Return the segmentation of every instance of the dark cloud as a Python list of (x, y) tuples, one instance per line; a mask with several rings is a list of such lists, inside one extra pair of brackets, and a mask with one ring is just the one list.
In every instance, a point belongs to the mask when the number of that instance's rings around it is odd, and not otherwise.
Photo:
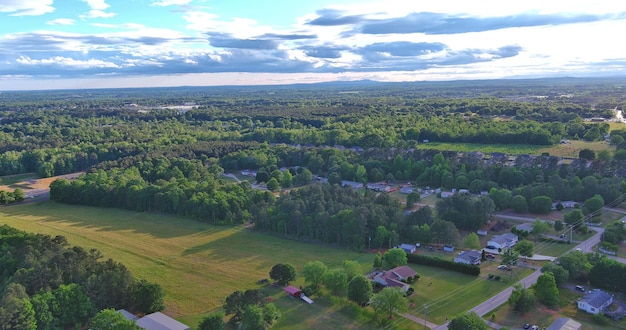
[(282, 34), (268, 33), (257, 37), (260, 39), (264, 39), (285, 40), (298, 40), (309, 39), (313, 39), (317, 38), (317, 36), (313, 34)]
[(360, 49), (360, 53), (369, 53), (373, 52), (382, 53), (387, 53), (393, 56), (417, 56), (440, 51), (446, 48), (446, 45), (439, 43), (430, 43), (422, 42), (418, 43), (402, 41), (392, 42), (376, 43), (368, 45)]
[(341, 52), (346, 50), (350, 50), (350, 48), (341, 46), (329, 45), (325, 45), (323, 46), (305, 46), (298, 48), (303, 51), (304, 51), (307, 56), (318, 58), (335, 59), (341, 57)]
[(325, 26), (330, 26), (347, 25), (356, 24), (364, 20), (364, 16), (360, 15), (343, 15), (344, 11), (329, 9), (318, 10), (317, 13), (319, 17), (307, 23), (308, 25)]
[(276, 49), (280, 43), (276, 40), (264, 39), (244, 39), (234, 38), (227, 34), (209, 33), (209, 41), (212, 46), (222, 48), (249, 49), (263, 50), (267, 50)]
[(403, 17), (386, 19), (363, 21), (361, 26), (356, 28), (357, 31), (366, 34), (390, 34), (395, 33), (400, 34), (413, 33), (436, 34), (454, 34), (472, 32), (480, 32), (515, 27), (525, 27), (590, 22), (619, 17), (624, 17), (626, 13), (611, 16), (603, 15), (539, 15), (525, 14), (510, 16), (480, 18), (478, 17), (454, 16), (436, 13), (423, 12), (421, 13), (413, 13)]

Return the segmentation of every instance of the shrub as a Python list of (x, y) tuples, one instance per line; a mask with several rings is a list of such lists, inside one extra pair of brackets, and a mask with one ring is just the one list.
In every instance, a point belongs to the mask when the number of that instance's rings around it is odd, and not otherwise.
[(496, 281), (500, 281), (501, 280), (501, 276), (499, 275), (495, 275), (495, 279)]

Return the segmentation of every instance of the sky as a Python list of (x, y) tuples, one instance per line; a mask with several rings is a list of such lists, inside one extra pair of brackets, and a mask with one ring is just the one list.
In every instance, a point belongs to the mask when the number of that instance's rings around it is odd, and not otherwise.
[(626, 1), (620, 0), (436, 0), (50, 0), (0, 0), (0, 90), (233, 85), (259, 85), (361, 80), (392, 81), (412, 81), (626, 75), (626, 43), (622, 40), (626, 27)]

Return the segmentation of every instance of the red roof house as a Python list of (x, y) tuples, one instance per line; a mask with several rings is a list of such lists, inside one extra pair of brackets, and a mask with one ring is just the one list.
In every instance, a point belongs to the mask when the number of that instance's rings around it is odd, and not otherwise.
[(291, 297), (301, 297), (299, 296), (303, 293), (302, 292), (299, 288), (292, 286), (288, 286), (284, 288), (284, 291)]

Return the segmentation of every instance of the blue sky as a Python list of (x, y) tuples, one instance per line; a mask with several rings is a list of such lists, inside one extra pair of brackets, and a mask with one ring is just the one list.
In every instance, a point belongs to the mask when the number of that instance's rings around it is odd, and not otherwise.
[(487, 0), (358, 0), (318, 0), (312, 1), (268, 0), (0, 0), (0, 90), (23, 89), (174, 86), (189, 85), (286, 84), (341, 80), (408, 81), (532, 77), (626, 75), (626, 47), (621, 37), (626, 28), (626, 1), (552, 0), (499, 1)]

